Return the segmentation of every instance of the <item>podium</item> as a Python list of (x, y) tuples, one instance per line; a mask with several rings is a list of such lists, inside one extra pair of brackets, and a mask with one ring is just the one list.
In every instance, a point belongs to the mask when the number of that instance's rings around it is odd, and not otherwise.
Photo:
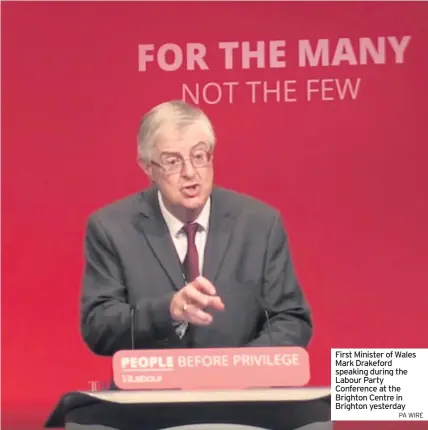
[(232, 424), (272, 430), (283, 430), (294, 429), (313, 423), (330, 421), (330, 387), (306, 387), (302, 388), (239, 389), (215, 390), (161, 390), (125, 391), (119, 390), (91, 392), (85, 391), (72, 392), (62, 396), (45, 424), (45, 428), (64, 428), (67, 421), (84, 426), (90, 426), (123, 430), (158, 430), (190, 425), (213, 424), (220, 430), (224, 424)]
[(247, 426), (247, 429), (292, 430), (311, 424), (330, 421), (330, 388), (313, 388), (305, 386), (309, 379), (309, 358), (306, 351), (297, 347), (256, 348), (227, 348), (176, 350), (139, 350), (119, 351), (113, 356), (114, 390), (91, 392), (86, 391), (70, 393), (63, 396), (45, 424), (46, 428), (68, 427), (77, 430), (162, 430), (166, 429), (185, 430), (195, 429), (210, 425), (210, 430), (225, 430), (226, 425)]

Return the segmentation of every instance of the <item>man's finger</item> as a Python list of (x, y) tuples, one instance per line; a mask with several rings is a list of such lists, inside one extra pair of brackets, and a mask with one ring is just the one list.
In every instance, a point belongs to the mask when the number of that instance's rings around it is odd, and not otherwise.
[(216, 310), (222, 311), (225, 307), (220, 297), (216, 296), (209, 298), (209, 304), (208, 306)]
[(179, 295), (177, 294), (171, 303), (170, 311), (172, 318), (176, 321), (181, 321), (184, 319), (188, 319), (186, 318), (188, 317), (184, 318), (186, 316), (188, 309), (189, 305), (187, 301), (183, 298), (181, 294)]
[(198, 276), (192, 283), (198, 290), (208, 295), (212, 296), (216, 295), (216, 290), (213, 284), (207, 279), (201, 276)]
[(184, 318), (191, 323), (199, 325), (207, 325), (211, 323), (213, 319), (211, 315), (209, 313), (205, 312), (196, 306), (189, 304), (187, 307), (186, 312), (184, 312)]
[(189, 286), (188, 288), (183, 289), (183, 296), (184, 300), (197, 306), (200, 308), (205, 308), (209, 305), (211, 296), (208, 296), (199, 291), (193, 287)]

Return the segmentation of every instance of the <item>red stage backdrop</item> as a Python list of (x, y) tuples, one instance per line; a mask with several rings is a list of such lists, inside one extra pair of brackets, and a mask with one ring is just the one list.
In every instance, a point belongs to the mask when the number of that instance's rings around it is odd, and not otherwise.
[[(428, 325), (428, 198), (428, 109), (428, 5), (424, 3), (212, 3), (12, 3), (2, 3), (2, 76), (3, 210), (2, 337), (3, 379), (2, 413), (4, 429), (39, 428), (62, 392), (89, 388), (89, 381), (109, 378), (111, 361), (91, 355), (79, 335), (78, 303), (83, 262), (83, 238), (86, 219), (92, 210), (147, 186), (147, 180), (136, 165), (136, 132), (141, 115), (155, 104), (176, 97), (198, 104), (211, 116), (217, 132), (216, 183), (256, 196), (281, 209), (290, 238), (298, 274), (314, 312), (315, 334), (310, 347), (313, 385), (330, 384), (330, 347), (428, 347), (425, 330)], [(401, 430), (403, 423), (387, 427)]]

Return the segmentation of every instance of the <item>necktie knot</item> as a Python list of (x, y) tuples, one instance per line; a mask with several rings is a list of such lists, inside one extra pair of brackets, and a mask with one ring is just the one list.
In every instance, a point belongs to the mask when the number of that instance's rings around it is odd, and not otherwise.
[(183, 229), (187, 236), (189, 241), (193, 241), (196, 235), (199, 225), (198, 223), (188, 223), (183, 226)]

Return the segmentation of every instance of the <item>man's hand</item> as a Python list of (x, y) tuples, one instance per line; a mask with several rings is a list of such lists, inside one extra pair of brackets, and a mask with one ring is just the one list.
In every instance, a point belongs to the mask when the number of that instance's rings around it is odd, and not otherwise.
[(170, 306), (170, 312), (173, 319), (177, 321), (186, 321), (198, 325), (208, 325), (212, 322), (213, 316), (204, 310), (210, 308), (220, 311), (224, 309), (224, 305), (221, 299), (216, 294), (216, 290), (210, 281), (203, 277), (199, 276), (195, 280), (188, 284), (173, 296)]

